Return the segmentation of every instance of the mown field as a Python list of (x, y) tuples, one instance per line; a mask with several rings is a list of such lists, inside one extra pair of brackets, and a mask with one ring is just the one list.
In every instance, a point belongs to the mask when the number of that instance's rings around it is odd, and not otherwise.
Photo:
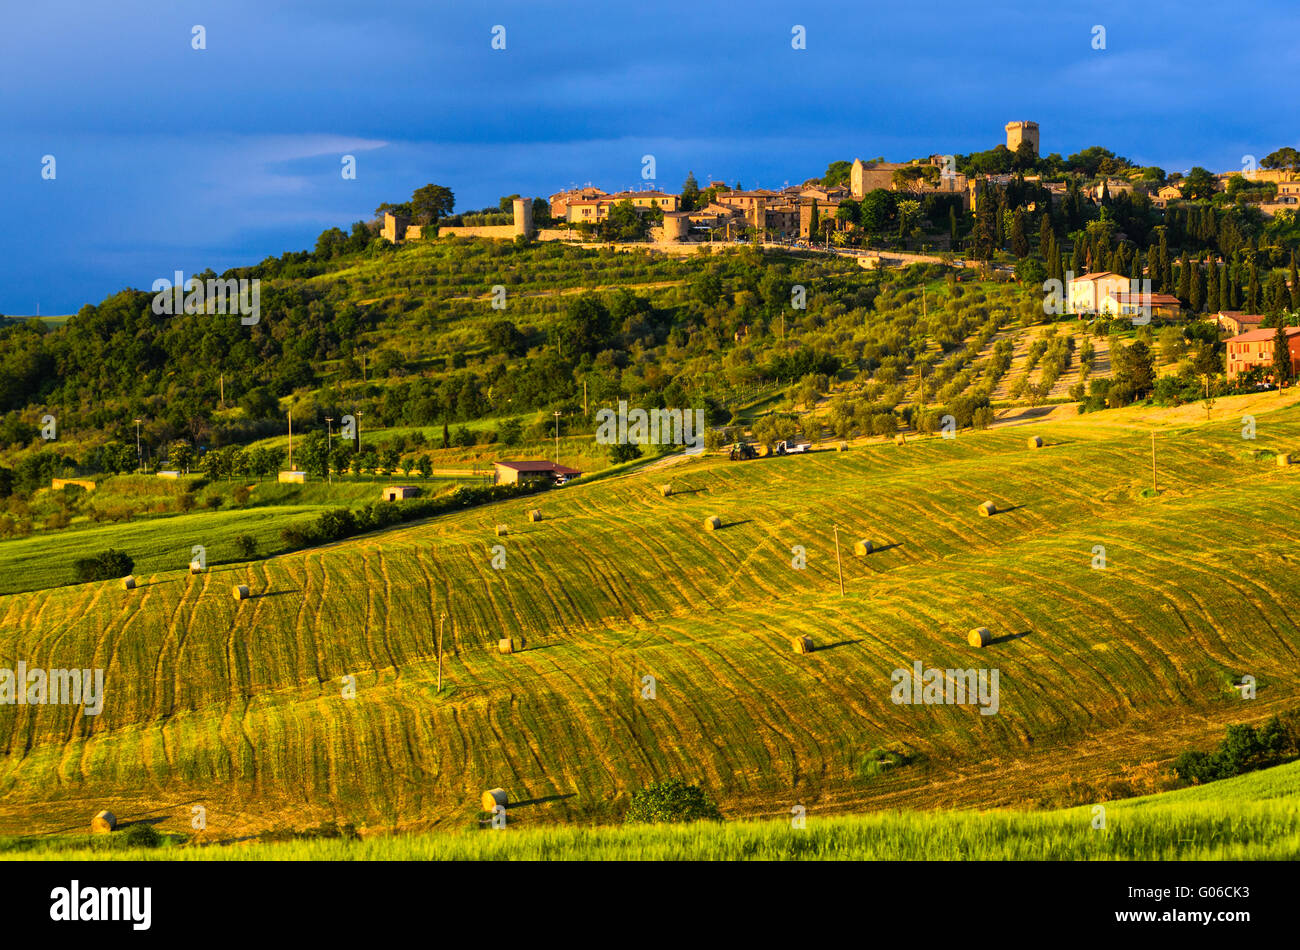
[(68, 860), (111, 859), (142, 860), (865, 860), (1294, 860), (1300, 857), (1300, 762), (1203, 786), (1106, 804), (1103, 815), (1092, 806), (1044, 812), (889, 811), (868, 815), (826, 815), (807, 819), (801, 829), (788, 820), (671, 826), (539, 827), (535, 828), (374, 836), (355, 841), (337, 838), (195, 847), (191, 840), (169, 839), (161, 848), (128, 848), (122, 842), (83, 835), (52, 839), (0, 838), (0, 859)]
[[(214, 837), (338, 820), (372, 832), (477, 827), (480, 790), (508, 788), (513, 826), (617, 820), (632, 791), (657, 778), (680, 777), (705, 785), (729, 819), (781, 816), (803, 803), (812, 817), (855, 810), (1080, 805), (1155, 789), (1154, 768), (1186, 748), (1213, 746), (1227, 723), (1254, 722), (1296, 704), (1298, 471), (1274, 466), (1271, 451), (1300, 451), (1300, 407), (1267, 396), (1221, 399), (1210, 424), (1193, 412), (1134, 409), (944, 438), (742, 463), (709, 458), (563, 489), (540, 500), (545, 521), (524, 521), (535, 500), (508, 502), (274, 559), (222, 567), (201, 578), (159, 568), (133, 593), (105, 583), (0, 597), (0, 664), (106, 668), (107, 700), (99, 718), (58, 706), (0, 706), (0, 828), (15, 833), (78, 831), (101, 806), (127, 820), (160, 819), (159, 830), (188, 830), (191, 805), (204, 804)], [(1000, 673), (1000, 713), (982, 717), (973, 706), (893, 704), (890, 673), (917, 660), (934, 667), (994, 666)], [(914, 762), (880, 776), (862, 767), (870, 749), (906, 745)], [(443, 694), (435, 693), (437, 625), (447, 613)], [(998, 639), (982, 652), (965, 644), (966, 630), (988, 625)], [(1158, 431), (1160, 494), (1150, 494), (1152, 428)], [(1247, 673), (1258, 680), (1258, 699), (1245, 702), (1232, 685)], [(845, 597), (838, 595), (834, 527), (844, 551)], [(879, 550), (864, 559), (848, 555), (854, 539), (871, 538)], [(524, 652), (499, 656), (497, 639), (526, 639)], [(1258, 439), (1241, 439), (1242, 413), (1257, 416)], [(790, 637), (812, 636), (817, 652), (794, 655)], [(249, 583), (255, 598), (234, 602), (231, 584)], [(991, 519), (975, 515), (985, 498), (1003, 510)], [(793, 546), (806, 548), (807, 569), (791, 567)], [(506, 568), (492, 569), (493, 545), (505, 547)], [(1045, 437), (1044, 450), (1025, 449), (1029, 432)], [(1096, 545), (1105, 546), (1106, 569), (1092, 568)], [(705, 533), (703, 518), (717, 514), (724, 529)], [(666, 499), (654, 487), (668, 481), (679, 491)]]

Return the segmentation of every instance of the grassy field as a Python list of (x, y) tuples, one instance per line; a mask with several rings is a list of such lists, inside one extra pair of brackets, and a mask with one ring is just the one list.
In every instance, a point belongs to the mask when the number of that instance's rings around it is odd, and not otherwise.
[(807, 818), (803, 828), (794, 828), (790, 820), (673, 826), (544, 827), (519, 830), (372, 836), (357, 841), (334, 838), (197, 847), (198, 839), (171, 839), (157, 849), (124, 847), (124, 841), (81, 836), (0, 839), (0, 859), (86, 860), (100, 858), (151, 860), (907, 860), (1294, 860), (1300, 857), (1300, 761), (1267, 770), (1188, 789), (1106, 804), (1103, 816), (1091, 806), (1044, 812), (885, 812), (862, 816), (821, 815)]
[[(76, 516), (66, 529), (40, 531), (26, 537), (0, 541), (0, 594), (37, 590), (71, 583), (74, 559), (113, 547), (132, 555), (138, 572), (166, 571), (189, 565), (193, 545), (204, 545), (210, 565), (245, 560), (235, 548), (234, 538), (246, 534), (254, 538), (260, 557), (287, 549), (279, 533), (286, 527), (307, 523), (325, 511), (340, 507), (359, 508), (380, 498), (381, 487), (396, 480), (380, 476), (350, 476), (330, 483), (318, 481), (296, 484), (240, 479), (203, 484), (201, 479), (161, 480), (151, 476), (124, 475), (107, 478), (81, 502), (81, 511), (92, 509), (118, 516), (129, 511), (131, 519), (112, 523), (93, 522), (87, 513)], [(434, 477), (413, 480), (427, 494), (435, 494), (462, 483), (482, 484), (483, 480)], [(192, 494), (194, 509), (185, 513), (177, 505), (180, 495)], [(242, 503), (234, 496), (240, 488), (249, 489), (248, 499)], [(58, 496), (49, 490), (39, 494), (32, 507), (41, 506), (44, 496)], [(221, 502), (218, 510), (205, 510), (210, 499)]]
[[(1157, 767), (1185, 748), (1213, 746), (1226, 726), (1296, 706), (1298, 471), (1274, 466), (1270, 452), (1300, 450), (1300, 406), (1274, 395), (1221, 399), (1209, 424), (1198, 406), (1167, 412), (1133, 409), (930, 440), (738, 463), (712, 457), (566, 488), (539, 501), (516, 500), (282, 557), (224, 568), (198, 579), (159, 564), (134, 593), (98, 584), (0, 597), (0, 665), (105, 668), (107, 700), (98, 718), (64, 706), (0, 706), (0, 829), (33, 833), (77, 832), (103, 806), (127, 820), (159, 819), (160, 830), (188, 830), (191, 805), (203, 804), (216, 837), (337, 820), (370, 832), (477, 828), (479, 791), (499, 785), (510, 790), (514, 828), (617, 820), (636, 788), (673, 776), (704, 784), (729, 818), (779, 817), (801, 802), (812, 816), (868, 809), (1060, 807), (1158, 790)], [(973, 706), (893, 704), (890, 672), (918, 661), (937, 668), (989, 666), (1000, 670), (1000, 713), (983, 717)], [(861, 767), (870, 749), (907, 746), (914, 763), (877, 776)], [(443, 694), (435, 693), (437, 625), (447, 613)], [(997, 639), (982, 652), (966, 645), (965, 631), (980, 624)], [(1232, 686), (1245, 673), (1258, 679), (1258, 699), (1246, 703)], [(834, 527), (845, 552), (845, 597), (838, 596)], [(1157, 431), (1160, 492), (1151, 493), (1151, 431)], [(879, 550), (865, 558), (847, 557), (854, 539), (871, 538)], [(789, 647), (792, 635), (812, 636), (817, 652), (799, 657)], [(496, 640), (526, 638), (526, 651), (500, 656)], [(1240, 417), (1256, 415), (1259, 439), (1242, 441)], [(256, 596), (240, 604), (228, 592), (232, 583), (249, 583)], [(791, 568), (793, 546), (806, 548), (807, 569)], [(505, 569), (491, 567), (494, 544), (505, 547)], [(999, 505), (996, 517), (976, 517), (985, 498)], [(192, 516), (234, 530), (223, 513)], [(1044, 450), (1025, 449), (1028, 433), (1044, 436)], [(546, 519), (529, 524), (523, 513), (540, 504)], [(1093, 568), (1097, 545), (1105, 546), (1106, 569)], [(654, 488), (668, 481), (679, 492), (665, 499)], [(714, 513), (724, 529), (701, 530)]]

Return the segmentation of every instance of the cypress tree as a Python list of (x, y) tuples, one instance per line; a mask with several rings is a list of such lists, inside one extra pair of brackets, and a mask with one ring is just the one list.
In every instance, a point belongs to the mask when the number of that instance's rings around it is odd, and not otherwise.
[(1199, 257), (1192, 263), (1189, 300), (1190, 308), (1193, 313), (1200, 313), (1204, 308), (1204, 282), (1202, 274), (1201, 261)]
[(1160, 273), (1159, 292), (1166, 293), (1173, 293), (1172, 269), (1169, 257), (1169, 249), (1166, 229), (1162, 228), (1160, 232), (1159, 243), (1159, 265)]
[(1278, 320), (1273, 340), (1273, 373), (1275, 383), (1280, 387), (1291, 382), (1291, 362), (1286, 329), (1282, 320)]
[(1218, 282), (1219, 288), (1218, 306), (1220, 311), (1232, 311), (1231, 286), (1230, 275), (1226, 261), (1224, 267), (1221, 271), (1216, 265), (1216, 270), (1219, 274)]
[(1071, 266), (1075, 277), (1080, 276), (1086, 272), (1087, 264), (1083, 240), (1076, 240), (1074, 243)]
[(1026, 232), (1025, 217), (1023, 210), (1018, 206), (1013, 213), (1012, 233), (1010, 237), (1011, 248), (1012, 252), (1017, 259), (1024, 259), (1030, 254), (1030, 247)]
[(1206, 296), (1207, 310), (1213, 310), (1219, 307), (1220, 295), (1217, 264), (1212, 254), (1207, 263), (1207, 270), (1206, 275), (1207, 287)]
[(1248, 312), (1258, 314), (1261, 301), (1260, 286), (1257, 267), (1253, 254), (1249, 263), (1247, 293), (1246, 297)]
[[(1039, 236), (1039, 252), (1045, 261), (1050, 261), (1050, 256), (1053, 234), (1050, 223), (1050, 218), (1049, 214), (1045, 212), (1041, 217), (1040, 221)], [(1293, 254), (1293, 266), (1294, 268), (1295, 259)]]
[(1289, 298), (1285, 275), (1280, 271), (1274, 271), (1269, 276), (1265, 288), (1265, 300), (1266, 312), (1278, 315), (1280, 319), (1282, 313), (1288, 308)]
[(1190, 299), (1191, 269), (1188, 253), (1185, 250), (1180, 260), (1179, 271), (1178, 289), (1177, 296), (1186, 304)]

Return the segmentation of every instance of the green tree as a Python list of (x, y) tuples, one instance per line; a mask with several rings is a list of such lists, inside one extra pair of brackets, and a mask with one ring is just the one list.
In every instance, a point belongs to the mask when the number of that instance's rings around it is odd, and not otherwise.
[(413, 192), (410, 204), (412, 217), (423, 223), (435, 224), (439, 219), (450, 215), (454, 207), (454, 195), (451, 189), (431, 183), (417, 189)]
[(1189, 172), (1181, 184), (1182, 197), (1189, 199), (1208, 199), (1214, 196), (1217, 189), (1217, 179), (1213, 174), (1203, 167), (1195, 166)]
[(697, 209), (700, 195), (698, 184), (692, 172), (689, 171), (683, 183), (680, 196), (680, 211), (692, 211)]
[(722, 817), (718, 808), (701, 788), (678, 779), (672, 779), (662, 782), (652, 783), (634, 794), (625, 819), (629, 823), (685, 823), (705, 820), (721, 821)]
[(1284, 321), (1279, 320), (1273, 336), (1273, 350), (1272, 371), (1275, 383), (1279, 386), (1290, 384), (1292, 377), (1292, 363), (1288, 338)]
[(1295, 172), (1300, 172), (1300, 152), (1291, 147), (1283, 147), (1265, 156), (1260, 162), (1260, 166), (1267, 169), (1285, 169)]
[(1011, 248), (1013, 255), (1020, 259), (1026, 258), (1029, 254), (1030, 248), (1026, 230), (1025, 215), (1021, 207), (1017, 207), (1013, 214), (1013, 223), (1011, 233)]

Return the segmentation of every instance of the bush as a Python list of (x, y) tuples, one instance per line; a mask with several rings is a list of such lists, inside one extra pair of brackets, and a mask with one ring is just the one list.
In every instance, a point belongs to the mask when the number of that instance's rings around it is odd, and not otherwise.
[(257, 556), (257, 542), (251, 535), (245, 534), (241, 534), (234, 539), (234, 545), (237, 553), (241, 558), (246, 559)]
[(617, 443), (610, 446), (609, 451), (609, 457), (611, 464), (615, 465), (632, 461), (641, 457), (642, 452), (639, 446), (633, 443)]
[(112, 548), (94, 555), (74, 560), (73, 565), (75, 582), (80, 583), (126, 577), (132, 573), (134, 566), (133, 559), (124, 552)]
[(678, 778), (662, 782), (653, 783), (634, 794), (624, 821), (631, 823), (680, 823), (704, 820), (721, 821), (722, 817), (718, 808), (697, 785), (688, 784)]
[(163, 842), (163, 837), (152, 825), (145, 823), (137, 823), (131, 825), (125, 833), (125, 843), (132, 847), (155, 848), (160, 846)]
[(1199, 783), (1227, 778), (1290, 761), (1300, 756), (1300, 711), (1293, 711), (1281, 717), (1275, 715), (1257, 730), (1250, 725), (1232, 725), (1227, 727), (1225, 737), (1214, 752), (1191, 750), (1180, 753), (1171, 766), (1180, 780)]

